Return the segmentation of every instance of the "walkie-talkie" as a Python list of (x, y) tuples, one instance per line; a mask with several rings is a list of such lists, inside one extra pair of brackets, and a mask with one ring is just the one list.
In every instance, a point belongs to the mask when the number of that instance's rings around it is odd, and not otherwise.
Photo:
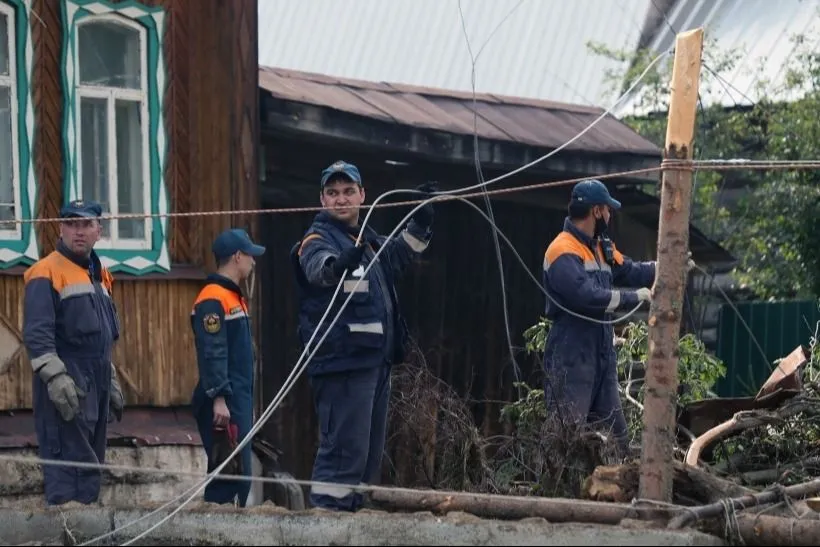
[(602, 249), (605, 261), (610, 267), (614, 267), (615, 263), (613, 249), (613, 245), (609, 237), (605, 234), (600, 234), (600, 240)]

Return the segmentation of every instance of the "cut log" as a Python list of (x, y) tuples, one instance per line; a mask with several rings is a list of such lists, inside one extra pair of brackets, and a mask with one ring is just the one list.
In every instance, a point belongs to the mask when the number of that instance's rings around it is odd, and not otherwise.
[[(680, 505), (692, 505), (693, 501), (699, 504), (710, 503), (728, 497), (735, 497), (754, 493), (755, 491), (713, 475), (705, 471), (676, 461), (674, 467), (675, 474), (673, 480), (674, 502)], [(611, 502), (628, 502), (637, 497), (640, 472), (638, 463), (597, 467), (591, 476), (586, 479), (583, 488), (584, 497), (591, 500)]]
[(815, 546), (820, 545), (820, 521), (814, 520), (806, 520), (765, 515), (737, 515), (737, 531), (744, 545), (754, 545), (777, 546), (781, 545), (796, 546)]
[(674, 506), (662, 507), (637, 507), (626, 504), (604, 503), (572, 499), (529, 497), (460, 493), (453, 492), (441, 493), (433, 491), (376, 490), (371, 493), (371, 499), (374, 504), (382, 508), (397, 511), (429, 511), (439, 515), (455, 511), (469, 513), (479, 517), (497, 519), (514, 520), (531, 517), (541, 517), (550, 522), (581, 522), (607, 524), (619, 524), (623, 518), (646, 520), (666, 520), (684, 508)]

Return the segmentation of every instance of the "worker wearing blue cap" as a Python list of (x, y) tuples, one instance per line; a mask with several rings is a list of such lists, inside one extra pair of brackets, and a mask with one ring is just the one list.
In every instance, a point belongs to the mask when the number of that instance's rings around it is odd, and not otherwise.
[[(244, 229), (228, 229), (220, 234), (213, 242), (212, 250), (217, 264), (217, 271), (209, 275), (193, 306), (191, 321), (196, 349), (199, 377), (192, 396), (192, 407), (206, 454), (209, 473), (219, 466), (250, 431), (253, 424), (254, 361), (255, 356), (247, 301), (239, 285), (252, 274), (256, 259), (264, 254), (266, 248), (254, 243)], [(236, 498), (240, 506), (245, 506), (250, 489), (250, 481), (227, 480), (214, 479), (207, 485), (204, 494), (205, 501), (217, 503), (233, 503)], [(223, 468), (222, 473), (252, 475), (250, 441), (242, 449), (239, 455)]]
[[(119, 322), (112, 296), (113, 278), (93, 249), (102, 234), (100, 219), (103, 210), (98, 203), (74, 199), (60, 210), (60, 238), (54, 251), (31, 266), (24, 274), (25, 285), (23, 338), (33, 370), (33, 407), (40, 458), (96, 464), (105, 463), (108, 416), (122, 418), (124, 400), (111, 359), (114, 343), (119, 337)], [(43, 469), (45, 498), (48, 505), (57, 505), (72, 501), (88, 504), (98, 500), (101, 483), (101, 470), (47, 465)]]
[[(359, 222), (359, 211), (366, 197), (361, 175), (356, 165), (339, 160), (323, 170), (320, 181), (320, 200), (324, 208), (291, 252), (292, 263), (300, 291), (299, 333), (302, 344), (306, 346), (313, 334), (318, 335), (308, 350), (312, 352), (344, 301), (350, 300), (309, 363), (308, 370), (320, 427), (320, 443), (314, 464), (312, 480), (332, 484), (313, 485), (309, 499), (314, 506), (334, 510), (357, 511), (365, 499), (351, 487), (363, 483), (373, 484), (379, 480), (385, 440), (392, 364), (402, 362), (407, 332), (399, 307), (395, 283), (408, 266), (427, 248), (432, 235), (433, 209), (429, 203), (418, 209), (399, 235), (389, 241), (367, 225), (362, 232)], [(330, 313), (320, 327), (319, 322), (331, 303), (342, 277), (344, 282)], [(436, 188), (429, 182), (417, 188), (424, 197)], [(384, 247), (376, 263), (364, 274), (379, 247)], [(361, 246), (354, 243), (361, 232)]]
[[(650, 302), (655, 276), (655, 262), (634, 262), (619, 252), (606, 233), (612, 213), (621, 208), (621, 204), (611, 196), (606, 186), (598, 180), (585, 180), (574, 186), (562, 232), (553, 240), (546, 250), (543, 267), (543, 285), (549, 296), (546, 305), (546, 317), (553, 321), (545, 345), (544, 362), (546, 403), (551, 414), (564, 419), (570, 418), (575, 423), (591, 422), (604, 426), (613, 433), (622, 455), (627, 455), (629, 444), (626, 422), (619, 398), (613, 325), (594, 322), (611, 320), (613, 311), (633, 309), (640, 302)], [(555, 299), (565, 310), (556, 305), (551, 299)]]

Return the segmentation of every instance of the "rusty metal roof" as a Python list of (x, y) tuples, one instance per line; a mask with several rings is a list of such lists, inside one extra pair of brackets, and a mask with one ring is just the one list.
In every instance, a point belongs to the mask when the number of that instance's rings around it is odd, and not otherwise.
[[(150, 408), (126, 407), (121, 423), (114, 421), (108, 425), (107, 437), (109, 446), (181, 445), (201, 446), (201, 439), (193, 415), (186, 407), (174, 408)], [(30, 409), (0, 412), (0, 449), (36, 447), (37, 443), (33, 414)]]
[[(370, 82), (277, 68), (260, 67), (259, 86), (277, 99), (314, 105), (395, 124), (465, 135), (473, 135), (474, 121), (472, 93), (381, 82)], [(605, 111), (601, 108), (489, 94), (476, 94), (477, 130), (480, 139), (519, 143), (553, 150), (573, 138)], [(593, 153), (627, 153), (661, 158), (660, 149), (613, 116), (607, 116), (594, 127), (565, 149)]]

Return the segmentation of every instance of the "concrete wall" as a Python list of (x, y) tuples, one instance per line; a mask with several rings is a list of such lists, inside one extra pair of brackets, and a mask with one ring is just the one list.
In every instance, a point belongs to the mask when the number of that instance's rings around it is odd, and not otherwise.
[[(147, 503), (167, 501), (177, 496), (195, 484), (197, 477), (152, 473), (137, 473), (105, 470), (103, 474), (103, 484), (100, 495), (100, 503), (106, 506), (130, 506)], [(207, 466), (205, 455), (201, 447), (176, 445), (172, 446), (112, 447), (107, 452), (106, 464), (190, 472), (205, 475)], [(43, 489), (42, 472), (39, 464), (0, 461), (0, 507), (43, 506)], [(0, 454), (37, 458), (37, 452), (33, 449), (3, 450)]]

